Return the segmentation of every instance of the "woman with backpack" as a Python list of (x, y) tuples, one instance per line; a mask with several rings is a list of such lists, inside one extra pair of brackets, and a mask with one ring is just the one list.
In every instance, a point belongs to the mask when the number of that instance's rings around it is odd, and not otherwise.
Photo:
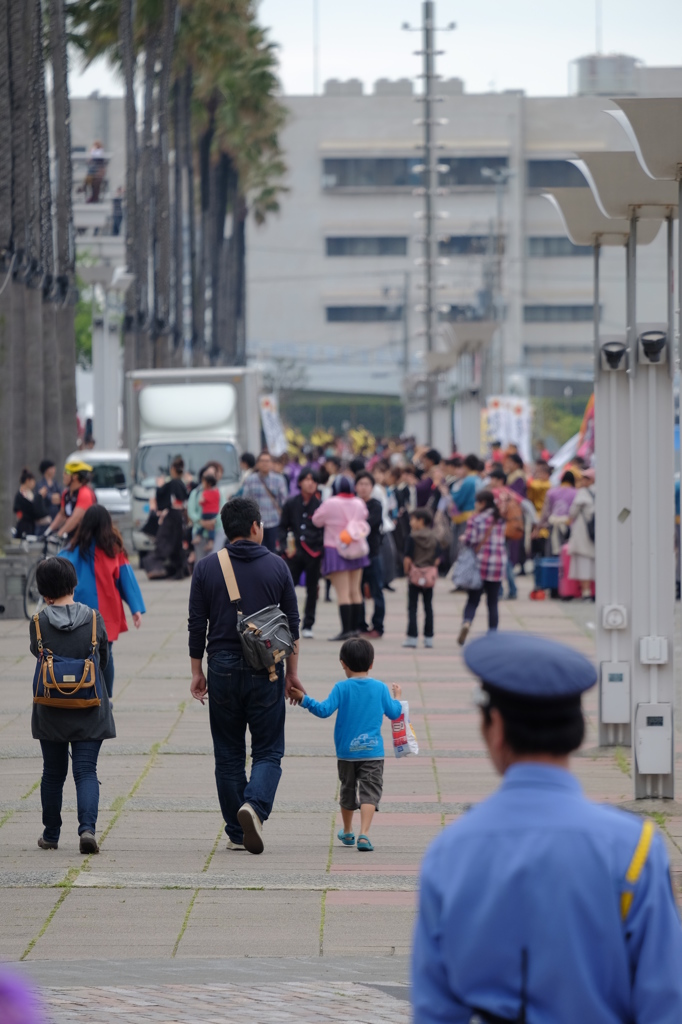
[(113, 643), (128, 629), (123, 601), (129, 605), (136, 630), (140, 627), (146, 609), (139, 586), (129, 562), (120, 532), (114, 525), (107, 509), (101, 505), (94, 505), (87, 510), (69, 547), (60, 554), (74, 565), (78, 580), (75, 596), (76, 600), (101, 612), (107, 630), (109, 655), (103, 674), (109, 698), (113, 693), (114, 676)]
[(568, 578), (580, 582), (582, 600), (592, 600), (592, 583), (595, 578), (595, 554), (594, 531), (595, 498), (594, 493), (595, 471), (587, 468), (582, 473), (577, 485), (576, 493), (569, 512), (571, 531), (568, 543), (568, 551), (570, 558)]
[(507, 568), (507, 553), (505, 533), (506, 523), (496, 503), (495, 496), (491, 490), (483, 489), (476, 496), (474, 515), (467, 522), (466, 528), (460, 543), (470, 547), (475, 551), (481, 582), (480, 588), (468, 590), (468, 599), (464, 609), (463, 620), (458, 639), (460, 646), (465, 643), (483, 593), (486, 594), (488, 613), (488, 630), (497, 630), (499, 620), (498, 605), (500, 590)]
[[(81, 854), (95, 854), (99, 852), (96, 836), (99, 796), (97, 762), (102, 740), (116, 737), (116, 731), (109, 699), (101, 678), (109, 656), (109, 646), (104, 620), (98, 612), (74, 600), (74, 592), (78, 582), (73, 563), (55, 555), (40, 562), (36, 571), (36, 584), (46, 606), (30, 623), (30, 651), (38, 659), (31, 724), (32, 735), (42, 743), (43, 771), (40, 789), (44, 830), (37, 842), (41, 849), (57, 850), (60, 836), (63, 787), (68, 771), (70, 745), (74, 780), (76, 786), (79, 844)], [(85, 670), (88, 658), (93, 660), (96, 679), (84, 693), (99, 695), (87, 706), (81, 706), (86, 700), (73, 693), (73, 708), (55, 687), (48, 697), (39, 695), (42, 678), (48, 683), (54, 675), (65, 692), (73, 688), (67, 685)], [(75, 670), (74, 675), (64, 675), (59, 666), (60, 659), (68, 659)]]
[(361, 582), (363, 569), (370, 564), (368, 543), (366, 539), (369, 533), (367, 504), (353, 494), (350, 482), (344, 477), (338, 481), (338, 493), (327, 499), (313, 514), (312, 521), (315, 526), (324, 527), (322, 574), (328, 577), (336, 592), (341, 622), (341, 632), (329, 640), (342, 641), (359, 634), (363, 612)]

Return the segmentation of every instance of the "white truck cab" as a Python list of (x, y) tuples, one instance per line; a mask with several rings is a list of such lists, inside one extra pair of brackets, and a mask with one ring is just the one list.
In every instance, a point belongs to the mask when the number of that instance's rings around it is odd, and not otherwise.
[(235, 493), (240, 484), (239, 455), (249, 449), (257, 454), (261, 447), (259, 397), (259, 373), (255, 368), (231, 368), (135, 371), (127, 375), (127, 415), (128, 437), (134, 452), (132, 471), (132, 498), (133, 544), (137, 551), (146, 551), (154, 547), (154, 539), (142, 532), (159, 479), (168, 479), (171, 461), (178, 455), (183, 458), (186, 472), (196, 480), (200, 471), (210, 462), (218, 463), (224, 468), (219, 487), (223, 501)]

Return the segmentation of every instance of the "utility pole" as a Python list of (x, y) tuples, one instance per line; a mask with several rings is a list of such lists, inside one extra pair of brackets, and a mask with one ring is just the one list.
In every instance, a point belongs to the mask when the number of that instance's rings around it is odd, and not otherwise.
[(497, 323), (496, 339), (493, 343), (492, 389), (494, 394), (503, 394), (505, 386), (505, 359), (503, 334), (505, 318), (503, 290), (503, 257), (505, 238), (503, 231), (503, 211), (504, 189), (513, 172), (506, 168), (496, 168), (482, 167), (481, 176), (494, 183), (496, 192), (496, 224), (494, 232), (492, 251), (495, 255), (494, 290), (493, 295), (493, 310), (494, 318)]
[[(438, 284), (437, 280), (438, 244), (436, 198), (438, 194), (438, 176), (441, 170), (438, 160), (435, 128), (446, 121), (435, 117), (435, 104), (442, 99), (435, 94), (435, 86), (438, 77), (435, 70), (436, 45), (435, 4), (432, 0), (424, 0), (422, 8), (422, 50), (416, 52), (423, 57), (423, 93), (420, 99), (423, 104), (423, 118), (415, 122), (423, 124), (423, 166), (424, 188), (418, 191), (423, 192), (425, 201), (423, 216), (424, 223), (423, 244), (425, 275), (425, 291), (424, 302), (421, 306), (425, 319), (424, 330), (426, 345), (427, 368), (426, 377), (426, 423), (427, 443), (433, 445), (433, 412), (435, 401), (435, 382), (429, 358), (434, 351), (438, 328)], [(453, 30), (456, 26), (452, 22), (446, 30)], [(403, 29), (412, 30), (410, 24), (404, 24)]]
[[(434, 28), (435, 6), (433, 0), (425, 0), (423, 6), (424, 137), (425, 221), (424, 241), (426, 300), (425, 320), (427, 357), (434, 351), (437, 331), (437, 285), (436, 262), (438, 255), (438, 240), (435, 228), (435, 200), (438, 183), (437, 155), (435, 141), (434, 95), (435, 77)], [(427, 370), (427, 437), (429, 445), (433, 444), (434, 379), (430, 366)]]

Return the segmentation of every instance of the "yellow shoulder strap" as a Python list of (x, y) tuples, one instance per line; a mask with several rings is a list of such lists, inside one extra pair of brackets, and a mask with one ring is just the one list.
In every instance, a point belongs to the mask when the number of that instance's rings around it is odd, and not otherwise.
[(218, 552), (218, 557), (221, 567), (230, 600), (233, 604), (239, 603), (241, 599), (237, 581), (228, 551), (224, 548)]
[[(626, 873), (626, 881), (633, 886), (639, 880), (649, 854), (655, 830), (654, 823), (648, 818), (644, 822), (636, 848)], [(621, 893), (621, 919), (625, 920), (633, 902), (634, 894), (631, 890)]]
[(97, 647), (97, 613), (95, 609), (93, 609), (92, 614), (92, 642), (93, 649)]
[(33, 621), (35, 625), (37, 643), (40, 651), (42, 648), (42, 638), (39, 623), (39, 614), (33, 614)]

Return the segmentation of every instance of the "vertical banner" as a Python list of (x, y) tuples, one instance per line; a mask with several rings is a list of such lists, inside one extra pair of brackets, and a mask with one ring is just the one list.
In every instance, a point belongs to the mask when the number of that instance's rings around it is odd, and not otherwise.
[(267, 446), (270, 454), (276, 457), (285, 454), (288, 449), (288, 444), (279, 414), (277, 399), (275, 395), (265, 395), (260, 397), (260, 406), (261, 420)]
[(487, 399), (486, 438), (488, 448), (493, 441), (499, 441), (504, 449), (511, 444), (516, 446), (524, 462), (530, 462), (531, 456), (532, 413), (528, 398), (509, 396), (492, 396)]

